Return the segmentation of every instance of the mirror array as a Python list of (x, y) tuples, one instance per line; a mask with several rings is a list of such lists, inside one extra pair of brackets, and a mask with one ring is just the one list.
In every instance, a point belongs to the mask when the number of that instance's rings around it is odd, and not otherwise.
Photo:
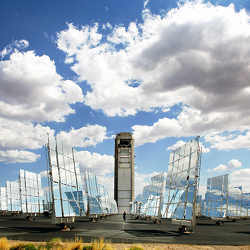
[(161, 210), (161, 203), (163, 192), (165, 181), (166, 181), (165, 178), (164, 174), (158, 174), (160, 175), (153, 176), (151, 179), (151, 183), (149, 186), (148, 193), (148, 197), (146, 202), (143, 206), (143, 211), (146, 216), (158, 217)]
[(41, 182), (41, 178), (40, 174), (33, 173), (25, 170), (20, 169), (19, 175), (19, 179), (16, 181), (6, 181), (6, 187), (0, 187), (0, 211), (16, 213), (36, 214), (43, 213), (44, 209), (45, 203), (43, 196), (43, 191)]
[(6, 187), (0, 187), (0, 210), (3, 211), (7, 211), (8, 209), (7, 193)]
[[(201, 148), (199, 144), (199, 136), (178, 148), (170, 153), (168, 169), (167, 174), (158, 175), (151, 178), (151, 185), (146, 186), (144, 191), (147, 197), (146, 200), (141, 200), (142, 204), (140, 204), (140, 214), (143, 215), (160, 218), (166, 218), (174, 220), (178, 220), (178, 224), (182, 225), (182, 221), (186, 225), (194, 226), (195, 222), (195, 214), (197, 194), (198, 188), (201, 163)], [(138, 201), (133, 204), (133, 211), (137, 211)]]
[(199, 182), (200, 169), (201, 165), (201, 149), (199, 143), (199, 136), (170, 153), (169, 162), (168, 172), (167, 173), (166, 182), (163, 199), (162, 216), (164, 218), (169, 218), (179, 220), (181, 225), (181, 221), (188, 221), (190, 225), (194, 225), (196, 214), (195, 216), (196, 201)]
[(74, 161), (73, 155), (68, 154), (64, 154), (63, 151), (58, 153), (57, 145), (54, 151), (49, 148), (50, 172), (50, 184), (52, 196), (52, 201), (54, 205), (53, 212), (54, 217), (68, 217), (85, 215), (86, 207), (85, 195), (83, 195), (83, 191), (80, 174), (79, 166), (76, 165)]
[(99, 184), (98, 179), (94, 172), (89, 169), (81, 168), (79, 164), (75, 161), (73, 149), (71, 154), (63, 152), (63, 148), (59, 153), (56, 145), (54, 150), (47, 146), (48, 151), (49, 167), (50, 169), (49, 174), (51, 198), (54, 205), (52, 214), (56, 218), (63, 218), (79, 216), (86, 216), (110, 214), (117, 213), (117, 207), (116, 202), (112, 199), (110, 194), (106, 191), (103, 185)]
[[(246, 216), (250, 216), (250, 193), (244, 193), (241, 186), (235, 186), (231, 185), (229, 174), (213, 177), (207, 179), (207, 190), (205, 196), (205, 200), (201, 200), (197, 195), (201, 163), (201, 148), (199, 144), (199, 136), (178, 148), (170, 153), (168, 169), (167, 173), (159, 174), (151, 178), (151, 183), (144, 187), (144, 191), (143, 199), (135, 201), (132, 205), (132, 214), (141, 215), (158, 218), (166, 218), (179, 225), (195, 225), (196, 211), (199, 204), (201, 214), (213, 219), (234, 218)], [(117, 207), (116, 203), (104, 186), (99, 183), (98, 179), (93, 170), (86, 168), (82, 168), (79, 163), (75, 161), (73, 148), (71, 153), (64, 153), (63, 148), (58, 152), (57, 142), (52, 150), (48, 143), (47, 148), (49, 168), (47, 173), (49, 185), (44, 193), (40, 174), (30, 172), (26, 170), (20, 169), (18, 181), (6, 181), (6, 187), (0, 187), (0, 211), (8, 211), (13, 213), (40, 214), (46, 211), (50, 212), (54, 218), (65, 218), (79, 216), (86, 216), (112, 214), (118, 213)]]
[(205, 199), (202, 199), (202, 195), (198, 195), (199, 180), (201, 163), (201, 148), (199, 144), (199, 136), (180, 147), (170, 153), (168, 170), (166, 175), (157, 175), (151, 178), (151, 184), (145, 186), (142, 193), (132, 206), (132, 213), (136, 215), (147, 216), (153, 218), (164, 218), (171, 219), (174, 224), (195, 226), (196, 215), (202, 215), (214, 219), (250, 217), (250, 193), (244, 193), (241, 186), (232, 186), (229, 174), (213, 177), (207, 179), (207, 190), (205, 194)]
[(86, 193), (88, 201), (88, 213), (91, 214), (114, 214), (118, 212), (117, 209), (116, 202), (111, 198), (110, 194), (106, 191), (104, 186), (98, 183), (98, 181), (97, 177), (93, 171), (94, 170), (88, 169), (83, 169), (82, 172), (84, 177), (84, 181), (86, 186)]
[(213, 177), (207, 179), (207, 191), (205, 195), (205, 202), (203, 206), (203, 209), (202, 214), (208, 217), (214, 218), (223, 218), (225, 217), (227, 213), (228, 199), (228, 189), (229, 175), (227, 174), (225, 175), (224, 175)]
[(223, 175), (212, 177), (207, 179), (207, 190), (205, 196), (205, 201), (202, 207), (202, 214), (206, 216), (214, 219), (231, 218), (249, 216), (250, 214), (249, 207), (250, 209), (250, 194), (243, 193), (242, 186), (233, 186), (231, 183), (229, 174), (225, 174), (227, 175)]
[(18, 181), (6, 181), (6, 187), (7, 205), (7, 210), (11, 212), (21, 212), (20, 194), (20, 182)]
[[(48, 169), (46, 173), (48, 180), (48, 186), (42, 187), (41, 175), (36, 173), (21, 169), (19, 171), (19, 179), (16, 181), (6, 181), (6, 187), (0, 187), (0, 211), (7, 213), (21, 213), (29, 215), (37, 215), (48, 211), (51, 215), (52, 223), (57, 222), (56, 218), (72, 218), (78, 216), (84, 216), (117, 214), (117, 204), (103, 185), (100, 184), (97, 177), (94, 172), (89, 169), (80, 168), (80, 164), (75, 161), (73, 148), (71, 153), (64, 153), (63, 148), (58, 152), (57, 142), (55, 148), (51, 149), (48, 143), (46, 148), (48, 159)], [(67, 220), (72, 222), (75, 220)]]
[(40, 174), (33, 173), (22, 169), (20, 169), (19, 175), (20, 187), (20, 191), (21, 211), (24, 213), (42, 213), (43, 211), (43, 193)]

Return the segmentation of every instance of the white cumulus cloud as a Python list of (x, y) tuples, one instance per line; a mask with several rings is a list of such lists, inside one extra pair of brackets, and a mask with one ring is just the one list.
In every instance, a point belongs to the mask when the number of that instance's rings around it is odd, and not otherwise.
[[(13, 160), (16, 155), (18, 155), (13, 152), (22, 152), (26, 153), (28, 151), (22, 151), (29, 149), (41, 149), (48, 141), (48, 137), (50, 140), (50, 145), (52, 149), (55, 149), (55, 131), (47, 126), (43, 126), (39, 124), (35, 125), (30, 122), (23, 122), (1, 118), (0, 119), (0, 149), (3, 154), (4, 150), (9, 156), (8, 152), (12, 152)], [(58, 150), (62, 151), (62, 145), (65, 153), (71, 153), (72, 147), (85, 147), (94, 146), (108, 138), (106, 134), (106, 127), (98, 125), (88, 125), (77, 129), (73, 129), (73, 128), (69, 131), (60, 131), (56, 136), (58, 144)], [(30, 151), (26, 156), (35, 156)], [(3, 157), (2, 160), (7, 159)], [(11, 162), (10, 158), (8, 161)], [(31, 159), (35, 159), (34, 157)]]
[(105, 176), (111, 174), (113, 174), (114, 170), (114, 157), (110, 155), (96, 153), (92, 153), (88, 151), (76, 151), (75, 154), (76, 161), (79, 162), (81, 168), (88, 168), (93, 169), (97, 176)]
[(238, 186), (242, 185), (243, 189), (243, 192), (245, 192), (249, 193), (250, 187), (250, 181), (249, 183), (250, 175), (250, 168), (245, 168), (247, 169), (241, 169), (237, 170), (232, 173), (230, 179), (231, 177), (231, 184), (234, 186)]
[(20, 49), (24, 49), (28, 47), (29, 47), (29, 42), (26, 40), (18, 40), (14, 42), (15, 46)]
[(234, 134), (234, 133), (227, 135), (222, 135), (219, 133), (212, 134), (205, 136), (205, 140), (211, 144), (211, 148), (214, 148), (220, 150), (231, 150), (244, 149), (244, 148), (249, 150), (250, 148), (250, 130), (247, 130), (240, 133)]
[(229, 161), (228, 164), (229, 168), (240, 168), (242, 166), (242, 162), (240, 162), (240, 161), (236, 159), (233, 159)]
[(215, 172), (220, 171), (224, 171), (228, 170), (228, 166), (223, 164), (221, 164), (219, 165), (212, 170), (210, 171), (217, 171)]
[(161, 118), (163, 119), (160, 119), (155, 123), (152, 126), (148, 125), (136, 125), (132, 126), (133, 132), (133, 138), (134, 136), (136, 146), (139, 146), (149, 142), (153, 143), (161, 139), (168, 137), (176, 137), (181, 136), (181, 128), (182, 128), (177, 119)]
[[(178, 141), (174, 144), (168, 147), (167, 150), (173, 151), (182, 146), (186, 143), (185, 141), (181, 140)], [(206, 153), (210, 152), (210, 149), (204, 146), (203, 143), (200, 142), (199, 144), (202, 150), (202, 153)]]
[(79, 165), (82, 169), (88, 168), (93, 170), (97, 177), (98, 183), (104, 185), (106, 190), (108, 191), (112, 198), (114, 195), (114, 157), (110, 155), (104, 154), (95, 153), (95, 152), (92, 153), (88, 151), (76, 151), (75, 154), (75, 158)]
[(214, 172), (222, 172), (224, 171), (229, 172), (229, 171), (231, 172), (238, 168), (242, 167), (242, 162), (236, 159), (232, 159), (226, 164), (221, 164), (214, 168), (212, 169), (207, 170), (210, 172), (216, 171)]
[(0, 119), (0, 149), (38, 149), (42, 147), (46, 143), (48, 139), (48, 135), (53, 137), (54, 133), (54, 130), (47, 126), (43, 126), (39, 124), (35, 125), (30, 122), (22, 122), (1, 118)]
[(56, 71), (55, 63), (46, 55), (37, 56), (34, 51), (20, 52), (16, 49), (10, 56), (9, 60), (0, 60), (0, 79), (1, 83), (0, 88), (1, 95), (0, 104), (0, 116), (3, 117), (19, 120), (40, 122), (43, 121), (64, 121), (66, 115), (74, 113), (74, 111), (70, 106), (70, 104), (83, 101), (82, 89), (76, 84), (69, 80), (64, 80)]
[[(234, 131), (237, 124), (237, 120), (231, 119), (229, 115), (228, 117), (223, 116), (223, 113), (217, 112), (206, 114), (202, 114), (199, 110), (186, 106), (184, 106), (180, 114), (175, 118), (169, 118), (167, 117), (159, 119), (158, 121), (151, 125), (136, 125), (132, 126), (134, 136), (136, 145), (138, 146), (149, 142), (153, 143), (161, 139), (169, 137), (177, 137), (202, 136), (206, 136), (206, 141), (211, 142), (207, 139), (209, 134), (219, 133), (225, 130)], [(241, 119), (243, 124), (237, 128), (243, 130), (248, 127), (248, 119), (249, 118), (245, 117)]]
[(0, 149), (0, 162), (13, 163), (31, 163), (36, 161), (36, 160), (41, 156), (32, 152), (21, 150), (11, 150), (1, 151)]
[(15, 49), (21, 50), (25, 49), (29, 47), (29, 42), (26, 40), (15, 40), (15, 41), (8, 45), (3, 48), (1, 52), (0, 50), (0, 58), (4, 58), (6, 56), (10, 54), (14, 51), (15, 51)]
[(106, 132), (106, 127), (98, 125), (87, 125), (87, 126), (79, 128), (80, 129), (73, 129), (73, 128), (69, 131), (62, 131), (58, 133), (56, 137), (58, 142), (58, 143), (63, 144), (64, 149), (67, 150), (71, 150), (72, 147), (83, 147), (94, 146), (98, 144), (99, 143), (103, 142), (103, 140), (107, 139)]
[(185, 142), (181, 140), (178, 141), (174, 144), (168, 147), (167, 150), (169, 150), (173, 151), (182, 146), (186, 143), (187, 142)]
[[(249, 92), (250, 30), (249, 15), (245, 10), (235, 11), (234, 6), (217, 6), (199, 1), (186, 1), (162, 16), (151, 14), (148, 9), (143, 11), (143, 23), (132, 22), (126, 27), (121, 25), (113, 27), (105, 38), (99, 31), (98, 25), (77, 27), (69, 23), (68, 28), (58, 33), (57, 47), (66, 53), (66, 59), (71, 57), (71, 68), (79, 77), (79, 81), (86, 81), (92, 89), (86, 92), (84, 103), (95, 109), (101, 109), (109, 116), (121, 115), (119, 116), (134, 115), (139, 111), (149, 111), (157, 107), (165, 109), (179, 103), (187, 104), (195, 110), (208, 121), (200, 126), (197, 130), (202, 130), (202, 126), (224, 130), (244, 126), (250, 114)], [(140, 83), (136, 86), (131, 86), (131, 81)]]

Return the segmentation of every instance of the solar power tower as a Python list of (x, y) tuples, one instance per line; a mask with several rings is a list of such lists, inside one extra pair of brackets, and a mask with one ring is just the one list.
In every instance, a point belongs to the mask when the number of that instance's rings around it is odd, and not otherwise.
[(132, 202), (134, 199), (134, 140), (131, 133), (123, 132), (116, 135), (115, 144), (115, 161), (114, 192), (114, 198), (117, 203), (118, 209), (118, 213), (122, 214), (125, 210), (127, 214), (131, 212)]

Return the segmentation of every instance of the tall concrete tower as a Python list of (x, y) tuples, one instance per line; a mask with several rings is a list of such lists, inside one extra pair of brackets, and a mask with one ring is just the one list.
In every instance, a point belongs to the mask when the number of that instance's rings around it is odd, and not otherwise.
[(114, 192), (114, 199), (116, 200), (118, 208), (118, 213), (122, 213), (126, 210), (126, 213), (130, 213), (131, 203), (134, 199), (134, 141), (131, 133), (123, 132), (116, 135), (115, 144), (115, 161)]

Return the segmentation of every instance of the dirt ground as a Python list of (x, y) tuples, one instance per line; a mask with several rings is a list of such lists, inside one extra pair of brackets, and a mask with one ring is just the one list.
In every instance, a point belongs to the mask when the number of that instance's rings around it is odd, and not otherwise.
[[(119, 244), (113, 243), (109, 245), (111, 245), (113, 249), (118, 250), (125, 250), (131, 248), (132, 246), (136, 246), (141, 247), (146, 250), (196, 250), (246, 250), (250, 250), (250, 245), (244, 246), (230, 246), (208, 245), (198, 245), (178, 244)], [(31, 243), (35, 245), (35, 246), (40, 245), (45, 243), (38, 242), (22, 241), (15, 241), (9, 240), (9, 245), (12, 246), (17, 244), (26, 243)], [(83, 245), (90, 245), (90, 243), (80, 243)], [(63, 243), (66, 244), (67, 246), (67, 243)]]

